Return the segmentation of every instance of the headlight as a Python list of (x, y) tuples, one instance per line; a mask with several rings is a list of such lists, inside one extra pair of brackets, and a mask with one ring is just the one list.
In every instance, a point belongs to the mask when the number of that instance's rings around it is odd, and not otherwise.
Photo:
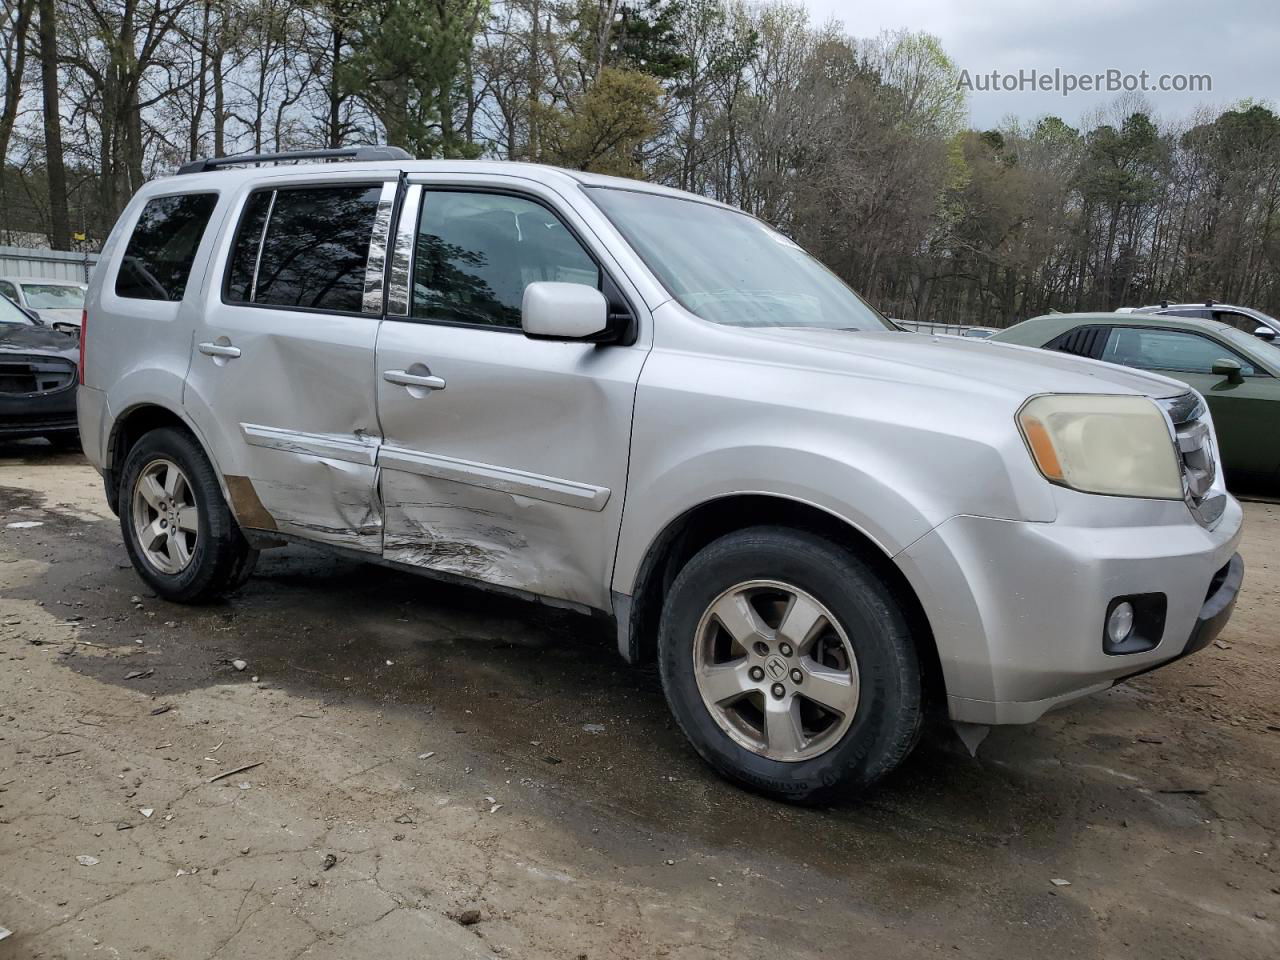
[(1045, 395), (1031, 398), (1017, 414), (1019, 427), (1031, 454), (1042, 474), (1050, 481), (1086, 493), (1165, 499), (1183, 499), (1183, 484), (1173, 440), (1163, 412), (1151, 399), (1135, 396), (1087, 395)]

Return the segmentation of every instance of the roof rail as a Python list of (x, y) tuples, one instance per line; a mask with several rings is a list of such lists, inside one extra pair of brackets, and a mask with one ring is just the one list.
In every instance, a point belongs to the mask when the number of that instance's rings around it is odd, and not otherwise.
[(361, 162), (414, 159), (411, 154), (396, 146), (357, 146), (344, 148), (305, 150), (270, 153), (247, 154), (199, 159), (184, 164), (176, 170), (177, 175), (200, 173), (226, 166), (241, 164), (314, 160), (331, 160), (348, 159)]

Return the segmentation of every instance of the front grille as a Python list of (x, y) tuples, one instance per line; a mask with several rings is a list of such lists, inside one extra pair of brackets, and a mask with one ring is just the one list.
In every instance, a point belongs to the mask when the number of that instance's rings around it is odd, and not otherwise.
[(1176, 397), (1157, 401), (1166, 411), (1174, 428), (1176, 447), (1182, 472), (1185, 498), (1189, 508), (1202, 525), (1211, 526), (1221, 517), (1226, 505), (1225, 493), (1214, 489), (1219, 465), (1215, 449), (1215, 442), (1204, 402), (1198, 394), (1190, 392)]
[(24, 356), (0, 356), (0, 394), (29, 396), (52, 392), (70, 387), (75, 381), (75, 365), (69, 361), (54, 357)]

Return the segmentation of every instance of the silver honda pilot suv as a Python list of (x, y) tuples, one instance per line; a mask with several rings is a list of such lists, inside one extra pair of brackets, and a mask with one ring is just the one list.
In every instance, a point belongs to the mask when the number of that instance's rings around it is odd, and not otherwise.
[(1173, 381), (1067, 355), (899, 330), (785, 236), (729, 205), (639, 182), (516, 163), (413, 160), (391, 148), (202, 160), (140, 189), (109, 236), (88, 294), (78, 405), (84, 450), (101, 472), (136, 571), (161, 597), (194, 604), (233, 590), (251, 573), (258, 551), (296, 540), (428, 575), (610, 615), (627, 662), (657, 661), (671, 709), (695, 749), (727, 778), (779, 797), (801, 799), (868, 787), (908, 756), (930, 707), (943, 708), (971, 742), (987, 725), (1031, 722), (1049, 709), (1201, 649), (1228, 620), (1241, 584), (1241, 507), (1224, 490), (1212, 420), (1200, 396)]

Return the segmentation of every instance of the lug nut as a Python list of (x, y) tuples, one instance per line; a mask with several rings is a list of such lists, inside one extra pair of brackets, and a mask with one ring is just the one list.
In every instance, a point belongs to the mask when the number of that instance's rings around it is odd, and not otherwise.
[(767, 656), (770, 651), (768, 645), (762, 641), (757, 641), (753, 648), (756, 654), (762, 657)]
[(786, 691), (783, 685), (779, 683), (775, 683), (771, 688), (771, 693), (775, 698), (780, 699), (784, 696)]
[(797, 668), (791, 670), (790, 675), (792, 681), (798, 684), (802, 682), (803, 678), (802, 672)]
[(790, 644), (783, 642), (779, 648), (780, 652), (783, 656), (790, 657), (793, 653), (793, 649)]
[(759, 683), (764, 677), (764, 672), (762, 668), (758, 666), (755, 666), (749, 669), (749, 675), (752, 680)]

